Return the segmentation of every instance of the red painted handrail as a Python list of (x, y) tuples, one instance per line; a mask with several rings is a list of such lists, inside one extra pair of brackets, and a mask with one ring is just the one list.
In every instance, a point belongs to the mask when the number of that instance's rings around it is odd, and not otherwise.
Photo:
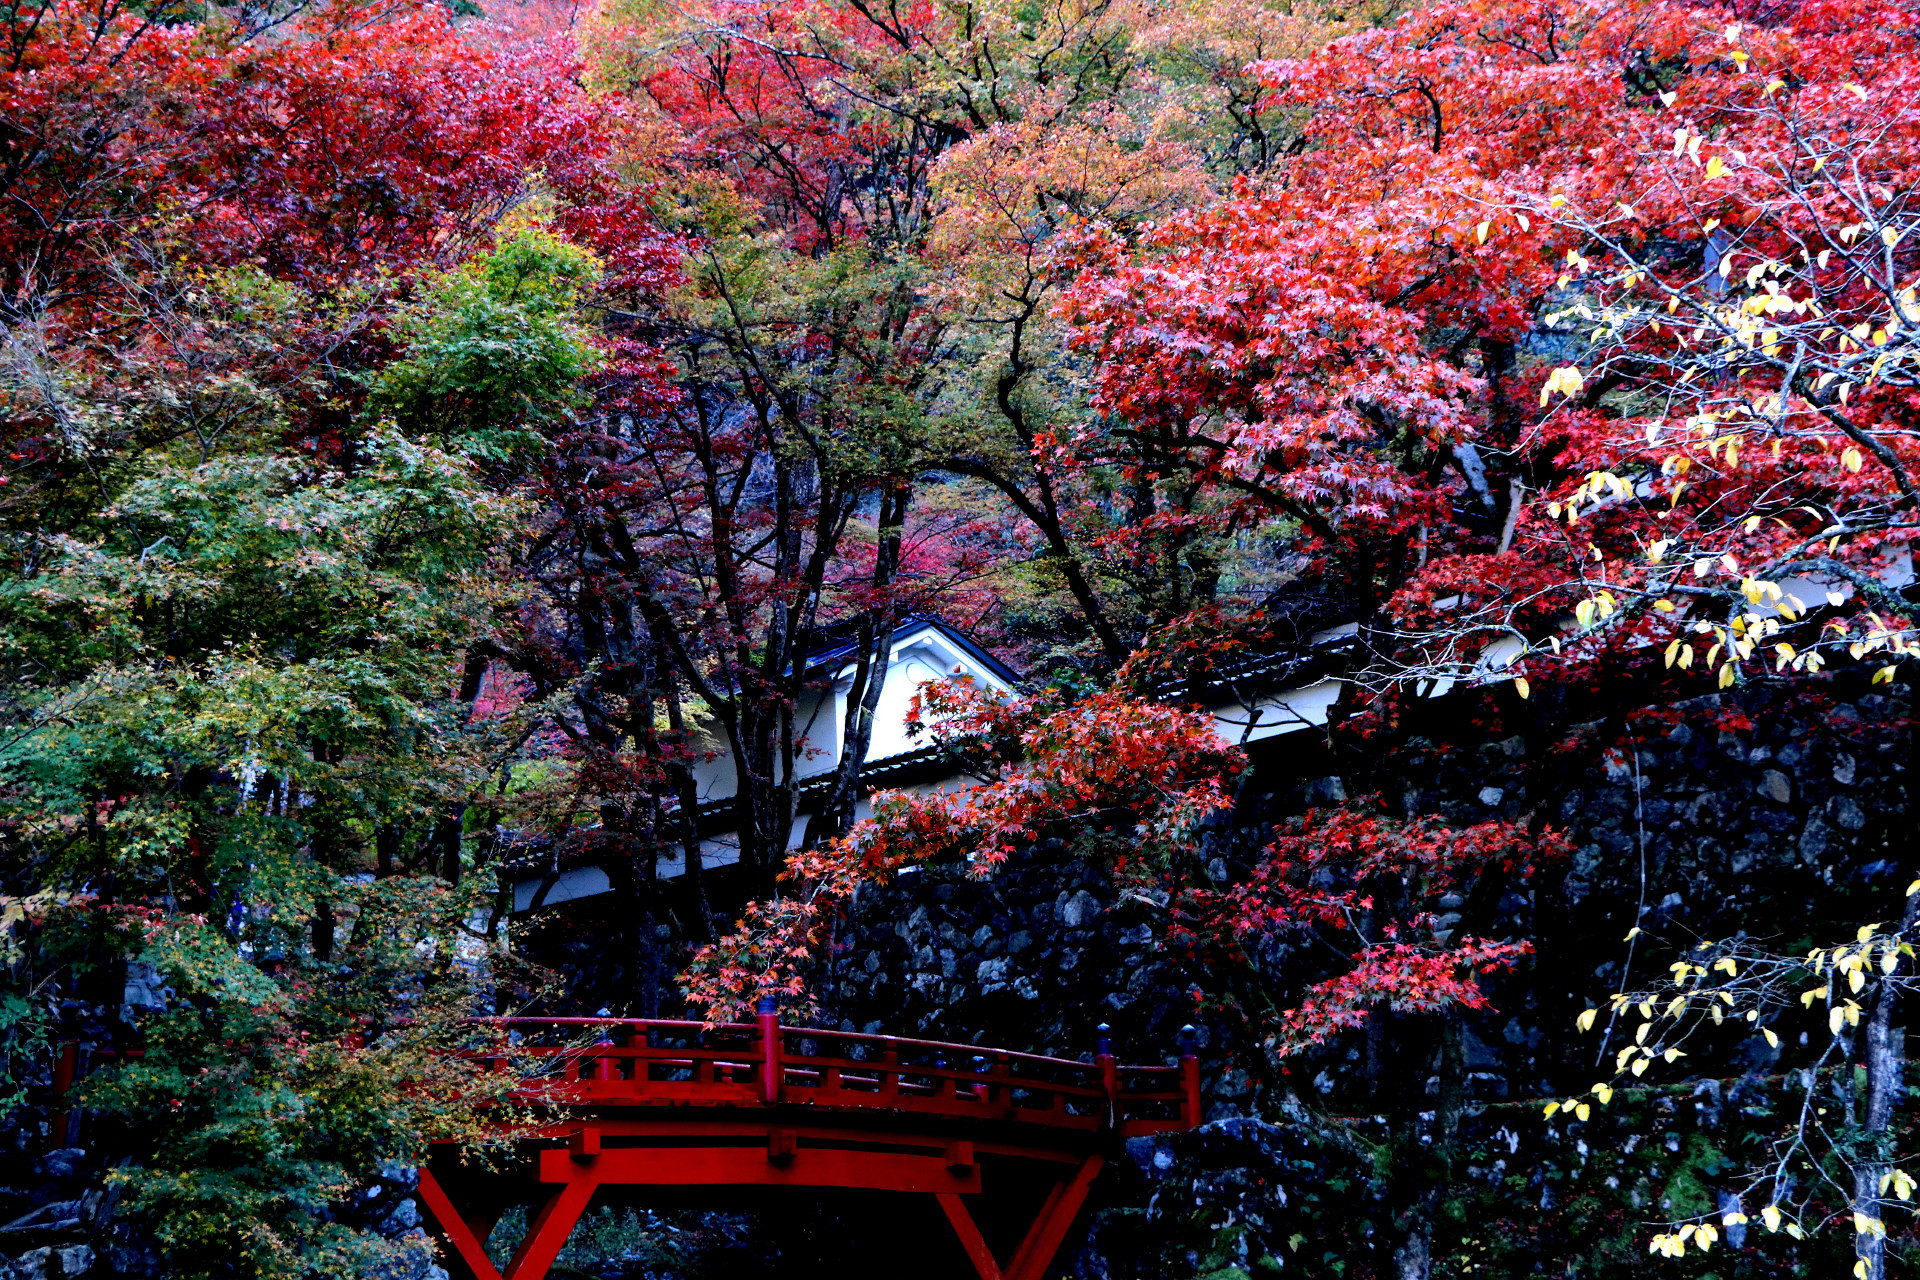
[[(1201, 1121), (1200, 1079), (1192, 1029), (1183, 1029), (1177, 1066), (1119, 1064), (1104, 1026), (1093, 1062), (966, 1045), (782, 1025), (776, 1005), (766, 1000), (750, 1024), (599, 1017), (508, 1017), (473, 1020), (481, 1043), (467, 1057), (505, 1075), (503, 1091), (545, 1117), (522, 1135), (540, 1143), (537, 1180), (556, 1187), (504, 1273), (504, 1280), (543, 1280), (578, 1219), (601, 1187), (825, 1187), (933, 1194), (982, 1280), (1042, 1280), (1118, 1137), (1194, 1127)], [(981, 1157), (1024, 1162), (1053, 1183), (1004, 1266), (988, 1244), (965, 1201), (983, 1189)], [(422, 1201), (477, 1280), (503, 1280), (485, 1252), (484, 1231), (467, 1221), (431, 1166), (421, 1168)], [(956, 1132), (954, 1121), (980, 1121)]]
[[(512, 1042), (497, 1053), (476, 1053), (497, 1068), (523, 1073), (514, 1095), (523, 1102), (604, 1108), (675, 1106), (744, 1107), (776, 1105), (835, 1111), (892, 1111), (959, 1119), (1004, 1121), (1086, 1131), (1117, 1130), (1130, 1134), (1191, 1127), (1200, 1121), (1197, 1061), (1189, 1050), (1175, 1067), (1119, 1065), (1105, 1048), (1094, 1063), (959, 1044), (781, 1025), (773, 1010), (762, 1009), (753, 1023), (708, 1024), (696, 1021), (604, 1017), (494, 1018), (475, 1021), (505, 1033)], [(599, 1043), (581, 1044), (579, 1035), (599, 1031)]]

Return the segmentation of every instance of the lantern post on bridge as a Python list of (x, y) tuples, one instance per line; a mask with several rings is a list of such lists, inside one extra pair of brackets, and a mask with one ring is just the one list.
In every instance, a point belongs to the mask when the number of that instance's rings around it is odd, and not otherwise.
[(1111, 1129), (1119, 1120), (1118, 1098), (1118, 1065), (1113, 1050), (1112, 1029), (1109, 1024), (1103, 1023), (1096, 1028), (1097, 1037), (1095, 1062), (1099, 1070), (1102, 1088), (1106, 1099), (1105, 1112), (1105, 1125)]
[(756, 1019), (759, 1033), (761, 1053), (762, 1100), (768, 1104), (779, 1103), (782, 1098), (784, 1082), (782, 1034), (778, 1010), (778, 998), (774, 993), (761, 995), (756, 1007)]
[(1181, 1027), (1178, 1041), (1180, 1049), (1179, 1062), (1183, 1091), (1182, 1118), (1188, 1128), (1200, 1126), (1203, 1119), (1203, 1109), (1199, 1063), (1197, 1052), (1198, 1031), (1191, 1023)]

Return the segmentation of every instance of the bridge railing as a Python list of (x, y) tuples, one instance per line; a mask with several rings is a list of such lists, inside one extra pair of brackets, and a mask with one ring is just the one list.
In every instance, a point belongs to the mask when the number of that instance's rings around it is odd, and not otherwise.
[(1093, 1063), (967, 1045), (781, 1025), (776, 1013), (763, 1009), (754, 1023), (708, 1024), (696, 1021), (600, 1017), (483, 1019), (508, 1041), (492, 1064), (522, 1073), (516, 1092), (522, 1101), (602, 1108), (662, 1106), (794, 1106), (835, 1110), (884, 1110), (960, 1119), (1008, 1121), (1090, 1131), (1116, 1129), (1131, 1133), (1192, 1127), (1201, 1119), (1198, 1068), (1189, 1037), (1177, 1066), (1120, 1065), (1104, 1036)]

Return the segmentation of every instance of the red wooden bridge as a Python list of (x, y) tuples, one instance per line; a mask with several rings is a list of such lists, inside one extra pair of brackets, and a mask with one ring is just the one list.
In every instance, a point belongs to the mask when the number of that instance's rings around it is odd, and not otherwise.
[[(1177, 1066), (1120, 1066), (1105, 1039), (1091, 1064), (979, 1047), (785, 1026), (766, 1003), (753, 1024), (601, 1018), (495, 1019), (514, 1044), (499, 1066), (524, 1073), (515, 1095), (549, 1115), (525, 1140), (532, 1178), (547, 1195), (504, 1273), (490, 1261), (482, 1244), (503, 1206), (499, 1174), (475, 1172), (438, 1157), (420, 1172), (419, 1193), (448, 1246), (475, 1280), (542, 1280), (592, 1199), (603, 1188), (838, 1188), (932, 1195), (982, 1280), (1041, 1280), (1116, 1141), (1128, 1136), (1193, 1127), (1200, 1119), (1199, 1072), (1188, 1030)], [(1037, 1170), (1046, 1188), (1016, 1245), (1003, 1262), (989, 1245), (969, 1205), (990, 1179), (1029, 1187)]]

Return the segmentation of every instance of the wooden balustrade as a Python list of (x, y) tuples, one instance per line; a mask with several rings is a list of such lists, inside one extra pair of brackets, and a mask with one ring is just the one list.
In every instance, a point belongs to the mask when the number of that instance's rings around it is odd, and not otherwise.
[(768, 1010), (751, 1023), (706, 1024), (692, 1021), (614, 1018), (504, 1018), (479, 1020), (510, 1042), (478, 1051), (476, 1056), (523, 1074), (516, 1092), (522, 1101), (593, 1107), (783, 1105), (836, 1110), (884, 1110), (955, 1118), (1009, 1121), (1091, 1131), (1117, 1129), (1132, 1133), (1189, 1127), (1198, 1120), (1197, 1069), (1190, 1053), (1176, 1066), (1120, 1065), (1104, 1050), (1093, 1063), (965, 1045), (784, 1025)]
[[(1118, 1137), (1193, 1127), (1201, 1120), (1200, 1078), (1191, 1031), (1183, 1032), (1178, 1066), (1124, 1065), (1116, 1061), (1105, 1027), (1091, 1063), (959, 1044), (782, 1025), (774, 1007), (763, 1004), (752, 1024), (588, 1017), (474, 1019), (475, 1043), (464, 1055), (485, 1070), (511, 1074), (511, 1092), (521, 1103), (556, 1109), (521, 1136), (538, 1149), (536, 1181), (555, 1187), (502, 1276), (485, 1250), (487, 1218), (466, 1219), (454, 1198), (468, 1181), (493, 1175), (433, 1160), (419, 1170), (420, 1201), (465, 1273), (477, 1280), (542, 1280), (600, 1187), (786, 1187), (859, 1189), (933, 1194), (982, 1280), (1040, 1280)], [(998, 1262), (965, 1202), (982, 1191), (981, 1158), (1024, 1163), (1053, 1181), (1009, 1262)], [(63, 1098), (87, 1065), (80, 1045), (67, 1044), (56, 1062), (54, 1088)], [(63, 1114), (54, 1133), (72, 1142), (72, 1124)], [(950, 1120), (984, 1122), (957, 1135)]]
[[(528, 1138), (539, 1144), (538, 1181), (556, 1187), (504, 1274), (504, 1280), (541, 1280), (599, 1187), (826, 1187), (933, 1194), (982, 1280), (1040, 1280), (1118, 1137), (1192, 1127), (1200, 1121), (1199, 1073), (1190, 1032), (1183, 1034), (1177, 1066), (1119, 1064), (1105, 1028), (1091, 1063), (957, 1044), (783, 1025), (769, 1001), (749, 1024), (615, 1018), (507, 1018), (478, 1020), (489, 1034), (471, 1056), (491, 1069), (514, 1072), (512, 1091), (520, 1102), (556, 1109)], [(965, 1201), (983, 1192), (982, 1158), (998, 1167), (1020, 1161), (1051, 1186), (1004, 1266), (989, 1246)], [(455, 1253), (477, 1280), (503, 1280), (485, 1254), (482, 1238), (432, 1169), (421, 1169), (422, 1199)], [(976, 1121), (957, 1133), (953, 1121)]]

